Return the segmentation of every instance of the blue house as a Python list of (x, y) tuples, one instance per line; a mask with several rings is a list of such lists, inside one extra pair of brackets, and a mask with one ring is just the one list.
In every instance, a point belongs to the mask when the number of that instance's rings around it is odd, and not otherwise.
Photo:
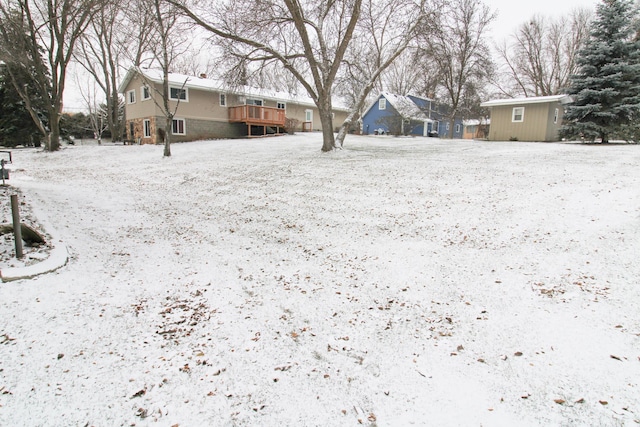
[(363, 134), (382, 134), (428, 136), (449, 136), (450, 126), (454, 126), (453, 138), (462, 138), (463, 134), (462, 120), (456, 120), (453, 124), (445, 118), (448, 108), (444, 105), (427, 98), (423, 98), (411, 95), (405, 96), (386, 93), (381, 93), (362, 116)]

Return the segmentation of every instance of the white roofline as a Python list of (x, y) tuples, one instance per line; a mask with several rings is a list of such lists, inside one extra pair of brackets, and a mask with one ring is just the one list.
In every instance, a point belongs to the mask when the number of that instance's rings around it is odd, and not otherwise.
[[(247, 97), (258, 97), (275, 101), (283, 101), (304, 106), (317, 107), (309, 96), (301, 97), (296, 97), (284, 92), (278, 92), (265, 89), (254, 88), (246, 86), (234, 87), (225, 85), (222, 81), (193, 76), (184, 75), (175, 73), (169, 73), (169, 83), (173, 85), (178, 85), (190, 88), (207, 91), (227, 93), (231, 93)], [(119, 86), (118, 91), (123, 94), (131, 79), (138, 73), (143, 74), (146, 79), (157, 84), (162, 84), (162, 79), (157, 75), (159, 70), (149, 70), (130, 68)], [(349, 112), (350, 111), (347, 107), (341, 106), (334, 106), (332, 110)]]
[(491, 107), (502, 106), (519, 105), (539, 103), (558, 102), (562, 104), (566, 104), (572, 102), (572, 98), (568, 95), (563, 94), (561, 95), (557, 95), (536, 97), (516, 98), (493, 100), (484, 102), (479, 105), (482, 107)]

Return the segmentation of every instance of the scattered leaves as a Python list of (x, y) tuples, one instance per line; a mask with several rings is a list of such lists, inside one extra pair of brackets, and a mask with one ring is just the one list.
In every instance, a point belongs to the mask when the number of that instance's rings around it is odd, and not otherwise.
[(133, 395), (132, 394), (131, 399), (135, 398), (140, 397), (146, 394), (146, 389), (141, 389)]

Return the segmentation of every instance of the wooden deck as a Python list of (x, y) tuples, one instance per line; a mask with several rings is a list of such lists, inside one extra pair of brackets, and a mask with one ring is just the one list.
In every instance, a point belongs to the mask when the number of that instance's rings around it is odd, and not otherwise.
[(243, 105), (241, 106), (229, 107), (229, 121), (245, 123), (248, 125), (258, 125), (284, 127), (285, 123), (285, 110), (276, 108), (251, 105)]

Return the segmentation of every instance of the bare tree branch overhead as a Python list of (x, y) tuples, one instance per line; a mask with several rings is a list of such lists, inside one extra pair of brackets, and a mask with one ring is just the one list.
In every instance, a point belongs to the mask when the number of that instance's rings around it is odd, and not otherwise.
[(535, 16), (520, 26), (508, 41), (504, 40), (497, 48), (498, 54), (503, 64), (502, 92), (514, 96), (518, 95), (531, 96), (546, 96), (558, 94), (566, 90), (571, 75), (577, 71), (576, 54), (584, 45), (588, 36), (591, 13), (585, 9), (576, 9), (570, 15), (552, 19), (541, 16)]
[[(32, 76), (32, 82), (34, 86), (14, 83), (20, 96), (46, 140), (46, 148), (52, 152), (60, 147), (60, 122), (63, 106), (63, 96), (65, 89), (68, 66), (71, 61), (75, 47), (93, 15), (102, 6), (102, 0), (0, 0), (0, 37), (3, 47), (0, 51), (0, 59), (11, 69), (29, 70)], [(30, 101), (31, 91), (36, 91), (46, 99), (46, 121), (32, 107)]]
[[(293, 76), (313, 100), (318, 108), (323, 130), (323, 151), (330, 151), (342, 144), (349, 128), (357, 118), (357, 114), (383, 71), (390, 66), (415, 38), (417, 29), (428, 15), (427, 0), (417, 2), (408, 0), (338, 0), (318, 2), (301, 0), (239, 1), (221, 1), (214, 9), (205, 1), (163, 0), (177, 7), (194, 22), (212, 36), (214, 41), (233, 57), (241, 59), (239, 70), (248, 64), (276, 62)], [(335, 136), (332, 115), (332, 99), (337, 81), (344, 71), (345, 60), (363, 57), (368, 54), (367, 60), (372, 60), (367, 78), (360, 81), (353, 100), (352, 111)]]

